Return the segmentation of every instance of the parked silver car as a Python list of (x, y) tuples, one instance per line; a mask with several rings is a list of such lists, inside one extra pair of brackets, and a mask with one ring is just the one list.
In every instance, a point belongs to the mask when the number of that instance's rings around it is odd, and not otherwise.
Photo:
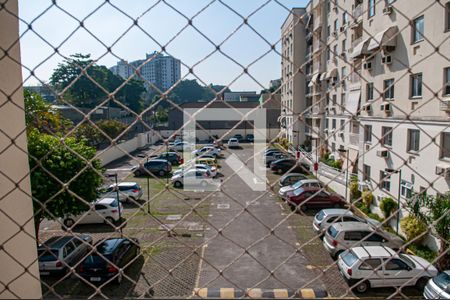
[(56, 236), (52, 237), (38, 247), (38, 258), (40, 275), (63, 274), (67, 272), (69, 266), (75, 266), (91, 248), (92, 242), (92, 237), (83, 233), (82, 235), (66, 236)]
[(313, 228), (315, 232), (321, 234), (325, 232), (331, 224), (343, 222), (354, 222), (367, 223), (376, 227), (380, 227), (381, 225), (379, 221), (373, 219), (367, 218), (367, 219), (356, 216), (352, 212), (347, 209), (333, 208), (328, 209), (324, 209), (318, 212), (315, 216), (313, 222)]
[(427, 299), (450, 299), (450, 270), (447, 270), (434, 277), (429, 280), (424, 289), (423, 296)]
[(328, 227), (323, 240), (324, 247), (335, 259), (344, 251), (353, 247), (364, 246), (384, 246), (389, 247), (397, 251), (401, 248), (404, 242), (401, 238), (395, 235), (379, 229), (367, 224), (358, 222), (344, 222), (340, 223), (336, 223)]
[[(140, 199), (143, 194), (143, 191), (141, 187), (138, 183), (134, 182), (121, 182), (118, 184), (119, 198), (121, 202), (135, 201)], [(116, 184), (111, 184), (108, 188), (102, 198), (107, 198), (111, 197), (113, 198), (117, 198), (117, 188)]]

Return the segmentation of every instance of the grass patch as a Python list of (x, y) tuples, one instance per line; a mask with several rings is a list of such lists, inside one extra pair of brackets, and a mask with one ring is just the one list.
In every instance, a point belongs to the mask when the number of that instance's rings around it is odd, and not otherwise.
[(143, 247), (141, 248), (142, 252), (142, 255), (145, 257), (143, 258), (147, 258), (151, 256), (154, 256), (162, 252), (163, 248), (163, 246), (159, 245), (155, 245), (153, 246), (147, 247)]

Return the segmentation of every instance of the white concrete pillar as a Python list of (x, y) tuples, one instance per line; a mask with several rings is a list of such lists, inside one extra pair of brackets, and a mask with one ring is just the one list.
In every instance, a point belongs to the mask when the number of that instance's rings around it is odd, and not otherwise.
[(0, 0), (0, 271), (0, 298), (4, 299), (23, 298), (41, 298), (42, 294), (38, 267), (30, 184), (25, 126), (21, 66), (14, 61), (20, 61), (20, 44), (16, 43), (19, 37), (19, 21), (13, 14), (17, 15), (18, 11), (17, 0)]

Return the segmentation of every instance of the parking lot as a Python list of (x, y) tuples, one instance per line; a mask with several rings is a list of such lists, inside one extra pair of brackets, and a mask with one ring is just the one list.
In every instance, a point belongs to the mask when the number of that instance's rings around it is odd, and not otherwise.
[[(153, 178), (126, 176), (133, 162), (125, 159), (110, 166), (110, 170), (121, 170), (120, 181), (135, 181), (143, 187), (143, 196), (136, 203), (124, 204), (122, 231), (123, 236), (139, 238), (143, 254), (126, 273), (128, 277), (119, 285), (110, 282), (96, 291), (111, 297), (158, 297), (189, 296), (196, 287), (220, 288), (227, 287), (275, 289), (286, 288), (292, 289), (311, 288), (326, 290), (331, 297), (355, 297), (340, 274), (334, 261), (323, 247), (322, 242), (312, 229), (313, 216), (317, 211), (309, 210), (305, 213), (293, 213), (289, 207), (277, 197), (279, 175), (266, 170), (270, 186), (266, 192), (255, 192), (228, 166), (223, 158), (219, 159), (222, 184), (219, 192), (186, 191), (173, 188), (168, 178)], [(73, 275), (63, 280), (56, 277), (45, 278), (43, 282), (45, 296), (87, 297), (96, 292), (95, 286), (86, 285)], [(91, 234), (95, 241), (112, 236), (120, 236), (120, 232), (107, 225), (79, 225), (73, 231)], [(39, 240), (44, 241), (50, 236), (64, 233), (56, 222), (42, 222)], [(225, 158), (234, 152), (242, 161), (247, 161), (253, 154), (252, 146), (244, 144), (241, 149), (223, 150)], [(385, 297), (393, 293), (393, 288), (370, 291), (365, 297)], [(401, 290), (410, 297), (421, 295), (415, 288)]]

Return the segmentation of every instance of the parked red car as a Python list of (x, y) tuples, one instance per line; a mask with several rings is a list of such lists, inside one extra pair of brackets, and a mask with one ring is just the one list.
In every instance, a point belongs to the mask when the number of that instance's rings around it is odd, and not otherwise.
[(295, 207), (300, 210), (304, 211), (308, 208), (312, 207), (329, 208), (334, 208), (343, 207), (346, 203), (345, 199), (341, 196), (335, 193), (331, 193), (326, 191), (321, 188), (312, 188), (299, 188), (293, 191), (288, 192), (285, 196), (284, 199), (291, 207)]

